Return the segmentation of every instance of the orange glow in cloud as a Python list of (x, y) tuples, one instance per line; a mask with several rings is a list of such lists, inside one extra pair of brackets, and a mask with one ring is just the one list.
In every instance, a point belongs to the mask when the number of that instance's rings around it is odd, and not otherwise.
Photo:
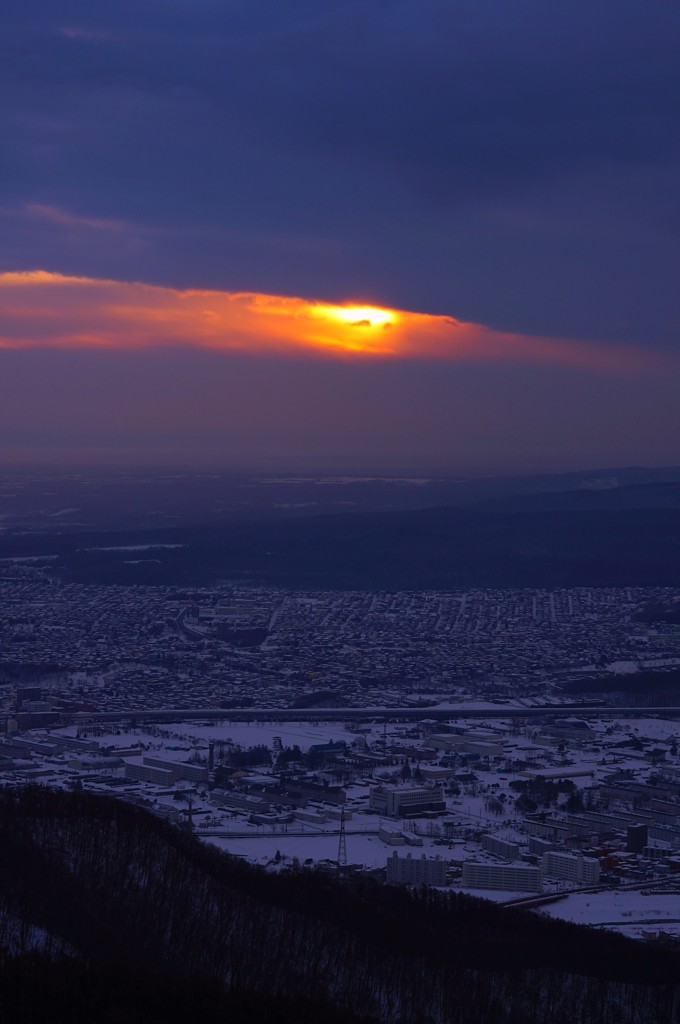
[(508, 333), (447, 317), (354, 304), (335, 305), (293, 297), (201, 290), (180, 290), (143, 284), (64, 276), (43, 271), (0, 274), (0, 348), (52, 347), (73, 348), (135, 349), (170, 346), (189, 346), (260, 356), (269, 354), (357, 359), (429, 359), (453, 361), (512, 361), (561, 364), (608, 371), (630, 370), (650, 365), (651, 356), (647, 353), (605, 345)]

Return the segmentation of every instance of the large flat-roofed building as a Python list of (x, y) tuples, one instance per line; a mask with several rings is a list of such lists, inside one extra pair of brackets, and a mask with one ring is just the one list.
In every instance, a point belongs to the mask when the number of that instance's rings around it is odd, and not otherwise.
[(540, 856), (554, 849), (554, 844), (551, 840), (539, 838), (541, 837), (530, 836), (528, 839), (528, 845), (530, 853), (539, 855)]
[(370, 809), (391, 817), (403, 817), (430, 812), (442, 812), (446, 810), (446, 806), (443, 791), (439, 785), (430, 787), (397, 787), (393, 788), (377, 787), (371, 790), (369, 798), (369, 805)]
[(129, 764), (125, 764), (125, 778), (134, 781), (141, 781), (163, 786), (173, 786), (176, 781), (176, 777), (173, 771), (151, 765)]
[(571, 881), (577, 884), (591, 885), (598, 883), (600, 876), (600, 862), (595, 858), (589, 858), (582, 855), (565, 853), (558, 851), (548, 851), (543, 856), (542, 861), (544, 874), (551, 877)]
[(391, 856), (387, 858), (386, 866), (387, 870), (387, 881), (392, 883), (417, 885), (424, 884), (442, 886), (446, 884), (446, 874), (447, 862), (438, 857), (428, 858), (423, 854), (420, 858), (413, 857), (410, 853), (401, 858), (395, 850)]
[(440, 786), (424, 788), (388, 791), (387, 806), (387, 815), (396, 817), (430, 811), (434, 812), (445, 811), (446, 807), (443, 790)]
[(491, 889), (526, 892), (540, 892), (542, 888), (542, 873), (539, 867), (512, 864), (508, 865), (486, 864), (467, 860), (463, 865), (462, 884), (470, 888)]
[(514, 861), (519, 859), (520, 853), (520, 848), (518, 844), (498, 836), (494, 835), (484, 835), (481, 840), (483, 848), (489, 852), (508, 861)]
[(377, 786), (370, 789), (369, 794), (369, 810), (382, 815), (387, 815), (387, 790), (381, 786)]
[(174, 772), (176, 780), (183, 780), (200, 783), (208, 781), (209, 775), (207, 767), (203, 765), (190, 762), (173, 761), (153, 756), (147, 755), (143, 757), (143, 764), (161, 768)]
[(152, 756), (143, 756), (143, 764), (125, 763), (125, 774), (126, 778), (154, 783), (166, 786), (172, 785), (181, 780), (198, 783), (208, 781), (208, 771), (206, 767), (187, 762), (178, 762)]
[(216, 805), (231, 811), (242, 811), (248, 813), (256, 812), (267, 813), (271, 810), (271, 804), (268, 799), (252, 794), (247, 794), (234, 792), (214, 791), (212, 795), (212, 802)]

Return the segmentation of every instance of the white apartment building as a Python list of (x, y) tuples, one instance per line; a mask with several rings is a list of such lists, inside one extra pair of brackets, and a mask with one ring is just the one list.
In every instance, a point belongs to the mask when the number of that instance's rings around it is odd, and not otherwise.
[(598, 884), (600, 876), (600, 862), (595, 858), (589, 858), (579, 854), (573, 854), (556, 851), (549, 851), (544, 854), (542, 858), (543, 871), (544, 875), (573, 882), (575, 884), (587, 885)]
[(391, 883), (416, 885), (425, 884), (440, 886), (446, 885), (446, 873), (447, 863), (439, 857), (428, 858), (423, 854), (420, 858), (414, 857), (409, 853), (404, 857), (399, 857), (396, 849), (391, 856), (387, 858), (386, 866), (387, 870), (387, 881)]
[(393, 787), (375, 787), (370, 791), (369, 800), (369, 809), (391, 817), (402, 817), (421, 813), (445, 811), (446, 807), (442, 786), (432, 786), (430, 787)]
[(471, 861), (465, 861), (463, 865), (462, 884), (470, 888), (493, 889), (526, 892), (540, 892), (542, 888), (542, 873), (540, 868), (531, 866), (511, 864), (507, 865), (488, 864)]

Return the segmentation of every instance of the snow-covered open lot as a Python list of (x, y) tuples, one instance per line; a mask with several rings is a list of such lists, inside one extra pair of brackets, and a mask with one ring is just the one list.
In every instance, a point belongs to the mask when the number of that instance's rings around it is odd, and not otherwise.
[(604, 892), (573, 894), (542, 908), (541, 912), (550, 916), (582, 924), (603, 926), (637, 938), (644, 937), (646, 932), (662, 930), (667, 933), (680, 936), (680, 893), (669, 893), (660, 891), (658, 886), (649, 885), (644, 891), (609, 890)]

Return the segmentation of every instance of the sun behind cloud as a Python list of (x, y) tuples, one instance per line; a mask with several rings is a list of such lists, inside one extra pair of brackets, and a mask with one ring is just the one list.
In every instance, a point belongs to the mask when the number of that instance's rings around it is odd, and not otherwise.
[(398, 321), (397, 311), (367, 306), (317, 306), (313, 308), (318, 315), (339, 321), (350, 326), (371, 328), (388, 327)]
[(448, 317), (355, 303), (333, 304), (297, 297), (197, 289), (182, 290), (146, 284), (68, 276), (40, 270), (0, 274), (0, 348), (97, 348), (130, 350), (177, 346), (195, 347), (260, 356), (269, 354), (311, 358), (435, 360), (479, 362), (500, 361), (562, 364), (597, 370), (620, 372), (648, 365), (653, 356), (636, 350), (593, 343), (504, 332)]

